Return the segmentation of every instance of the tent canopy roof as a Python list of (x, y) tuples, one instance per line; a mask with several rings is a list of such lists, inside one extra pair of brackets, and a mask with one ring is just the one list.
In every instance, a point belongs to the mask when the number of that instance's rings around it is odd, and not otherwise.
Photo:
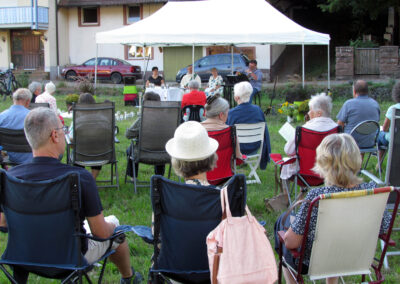
[(194, 46), (257, 44), (294, 44), (317, 45), (329, 45), (330, 35), (309, 30), (296, 23), (281, 13), (264, 0), (208, 0), (206, 1), (190, 1), (169, 2), (155, 13), (140, 21), (128, 26), (96, 34), (96, 44), (106, 44), (116, 43), (143, 46), (175, 46), (196, 45)]

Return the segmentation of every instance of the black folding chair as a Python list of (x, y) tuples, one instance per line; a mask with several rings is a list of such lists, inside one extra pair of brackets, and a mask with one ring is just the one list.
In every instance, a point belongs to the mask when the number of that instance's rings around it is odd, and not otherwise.
[[(182, 122), (191, 121), (196, 121), (200, 122), (203, 120), (201, 119), (203, 112), (204, 114), (204, 106), (200, 105), (186, 105), (182, 110)], [(185, 113), (186, 115), (188, 112), (188, 119), (184, 121), (183, 118)]]
[[(27, 140), (23, 129), (19, 130), (10, 129), (4, 128), (0, 128), (0, 144), (2, 147), (2, 151), (12, 152), (17, 153), (31, 153), (32, 150)], [(3, 168), (7, 168), (7, 165), (17, 165), (17, 163), (11, 161), (7, 158), (1, 162)]]
[[(108, 256), (115, 252), (111, 248), (113, 241), (122, 242), (125, 237), (123, 233), (117, 233), (106, 239), (99, 239), (83, 234), (80, 229), (81, 191), (78, 172), (73, 172), (50, 180), (33, 182), (20, 180), (7, 174), (4, 170), (0, 170), (1, 190), (1, 204), (5, 214), (9, 231), (7, 247), (0, 260), (0, 268), (11, 283), (26, 283), (30, 272), (48, 278), (63, 279), (62, 283), (81, 282), (83, 276), (91, 283), (87, 272), (92, 269), (93, 265), (88, 264), (81, 251), (82, 243), (87, 237), (100, 241), (110, 240), (110, 245), (106, 252), (98, 261), (104, 260), (98, 282), (101, 283)], [(8, 271), (7, 266), (13, 268), (13, 275)]]
[(41, 107), (45, 107), (49, 108), (50, 107), (49, 103), (30, 103), (29, 108), (31, 110), (35, 108)]
[[(138, 181), (136, 176), (135, 163), (142, 163), (152, 165), (164, 165), (170, 163), (170, 157), (165, 148), (166, 142), (174, 136), (174, 133), (180, 122), (180, 102), (170, 101), (143, 101), (141, 116), (141, 126), (139, 132), (139, 138), (132, 141), (131, 146), (131, 156), (128, 157), (128, 163), (132, 163), (133, 173), (133, 179), (135, 194), (137, 191), (137, 187), (149, 187), (149, 181)], [(168, 177), (170, 176), (171, 169), (170, 167)], [(125, 175), (125, 183), (127, 180), (127, 175)]]
[[(151, 197), (154, 216), (154, 247), (153, 264), (149, 272), (149, 280), (155, 283), (169, 282), (168, 278), (184, 283), (210, 283), (210, 278), (206, 242), (206, 237), (220, 222), (222, 217), (220, 195), (220, 190), (212, 186), (205, 186), (191, 185), (175, 182), (156, 175), (151, 178)], [(234, 216), (244, 216), (246, 200), (246, 187), (245, 176), (241, 174), (233, 176), (227, 183), (230, 207)]]
[[(73, 137), (72, 141), (68, 141), (67, 154), (68, 163), (72, 165), (76, 164), (82, 166), (102, 166), (107, 164), (111, 164), (111, 176), (109, 180), (99, 180), (96, 182), (105, 183), (110, 183), (110, 185), (103, 185), (97, 187), (115, 187), (119, 190), (119, 180), (116, 156), (115, 151), (115, 108), (113, 102), (102, 102), (104, 103), (86, 104), (74, 104), (72, 108), (73, 114)], [(115, 171), (116, 184), (114, 184), (114, 169)]]

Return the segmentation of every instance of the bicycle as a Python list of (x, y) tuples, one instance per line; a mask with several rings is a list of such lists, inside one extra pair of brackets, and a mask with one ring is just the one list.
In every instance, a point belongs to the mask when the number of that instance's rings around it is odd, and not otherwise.
[(20, 87), (20, 84), (16, 79), (11, 69), (9, 69), (4, 72), (0, 72), (0, 95), (3, 96), (3, 101), (5, 101), (7, 97), (7, 96), (11, 96), (11, 95), (14, 91)]

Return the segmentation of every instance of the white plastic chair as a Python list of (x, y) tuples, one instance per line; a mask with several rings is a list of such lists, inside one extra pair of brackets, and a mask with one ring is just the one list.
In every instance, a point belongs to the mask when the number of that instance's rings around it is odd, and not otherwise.
[[(260, 146), (256, 153), (247, 156), (247, 158), (244, 162), (250, 167), (250, 172), (247, 178), (246, 184), (257, 183), (262, 183), (256, 171), (260, 163), (262, 152), (264, 140), (265, 122), (258, 122), (260, 123), (248, 124), (235, 124), (238, 141), (241, 144), (260, 142)], [(250, 178), (254, 177), (254, 179)]]

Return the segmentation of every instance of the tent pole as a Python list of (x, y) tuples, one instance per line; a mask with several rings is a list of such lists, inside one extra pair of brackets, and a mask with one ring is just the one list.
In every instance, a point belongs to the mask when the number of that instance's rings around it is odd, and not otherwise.
[(94, 88), (96, 91), (97, 83), (97, 71), (98, 67), (97, 69), (98, 65), (98, 45), (96, 42), (96, 50), (95, 65), (95, 73), (94, 84)]
[(302, 85), (304, 89), (305, 83), (305, 65), (304, 50), (304, 44), (302, 44)]
[(234, 73), (234, 57), (233, 53), (234, 49), (234, 45), (231, 45), (231, 75), (235, 74)]
[(194, 43), (192, 46), (192, 70), (193, 70), (192, 74), (195, 74), (194, 58), (195, 48)]
[(328, 43), (327, 48), (327, 52), (328, 68), (327, 72), (328, 71), (327, 75), (328, 85), (328, 94), (330, 91), (330, 46)]
[(145, 45), (143, 45), (142, 48), (142, 52), (143, 56), (142, 54), (143, 63), (142, 61), (143, 65), (142, 63), (143, 76), (142, 81), (143, 79), (143, 90), (145, 90), (145, 82), (146, 84), (145, 77), (145, 71), (146, 73), (145, 66)]

